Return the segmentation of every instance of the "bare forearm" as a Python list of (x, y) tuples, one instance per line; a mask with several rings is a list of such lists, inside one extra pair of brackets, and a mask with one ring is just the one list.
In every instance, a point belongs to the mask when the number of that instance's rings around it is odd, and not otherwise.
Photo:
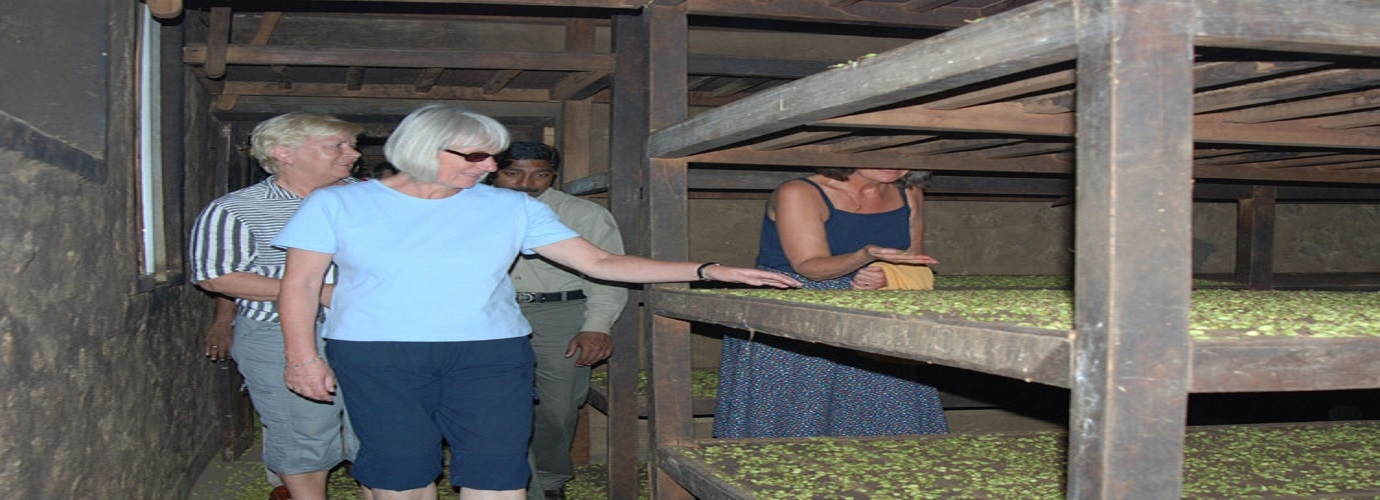
[(317, 303), (313, 298), (320, 295), (320, 285), (305, 283), (297, 285), (290, 285), (285, 282), (278, 300), (279, 314), (284, 336), (287, 363), (299, 363), (312, 359), (317, 355), (315, 339), (315, 322), (318, 310)]
[(604, 280), (631, 283), (651, 283), (695, 281), (699, 279), (697, 272), (700, 263), (690, 262), (655, 260), (637, 256), (609, 254), (602, 259), (595, 262), (587, 269), (582, 270), (589, 276)]

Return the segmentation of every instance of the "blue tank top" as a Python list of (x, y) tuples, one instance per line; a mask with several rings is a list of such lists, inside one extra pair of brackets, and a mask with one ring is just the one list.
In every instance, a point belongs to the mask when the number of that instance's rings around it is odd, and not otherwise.
[[(836, 209), (819, 185), (805, 178), (801, 178), (819, 191), (829, 211), (829, 215), (824, 224), (831, 256), (856, 251), (869, 244), (890, 248), (906, 249), (910, 247), (910, 209), (908, 199), (902, 190), (903, 207), (887, 212), (868, 214), (851, 213)], [(756, 261), (757, 266), (795, 273), (784, 253), (776, 222), (764, 214), (759, 243), (759, 251)]]

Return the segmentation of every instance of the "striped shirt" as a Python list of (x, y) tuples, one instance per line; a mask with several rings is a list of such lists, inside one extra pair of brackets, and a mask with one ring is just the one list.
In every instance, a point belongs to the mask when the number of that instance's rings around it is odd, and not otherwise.
[[(192, 227), (190, 241), (190, 259), (192, 282), (200, 282), (237, 272), (247, 272), (281, 280), (285, 268), (286, 250), (271, 245), (272, 240), (301, 205), (303, 198), (276, 184), (274, 175), (258, 183), (225, 195), (211, 202), (200, 214)], [(278, 322), (278, 313), (275, 301), (255, 301), (237, 298), (238, 314), (255, 320)], [(334, 265), (327, 275), (327, 283), (334, 283)], [(346, 183), (359, 182), (352, 178), (345, 178)]]

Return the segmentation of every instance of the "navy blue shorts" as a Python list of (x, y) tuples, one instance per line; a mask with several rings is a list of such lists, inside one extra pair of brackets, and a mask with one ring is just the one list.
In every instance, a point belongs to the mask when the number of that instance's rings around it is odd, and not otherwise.
[(454, 486), (497, 491), (525, 489), (530, 472), (526, 454), (532, 426), (534, 355), (526, 336), (507, 339), (460, 342), (370, 342), (327, 340), (327, 352), (342, 392), (349, 394), (346, 403), (360, 446), (351, 474), (367, 487), (399, 491), (425, 487), (441, 474), (443, 438), (451, 447), (451, 479)]

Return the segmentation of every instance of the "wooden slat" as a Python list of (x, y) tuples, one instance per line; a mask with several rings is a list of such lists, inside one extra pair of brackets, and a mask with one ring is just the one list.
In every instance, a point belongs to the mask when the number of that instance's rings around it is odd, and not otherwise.
[(1344, 113), (1380, 108), (1380, 90), (1368, 90), (1364, 91), (1331, 96), (1296, 102), (1289, 102), (1228, 112), (1223, 115), (1223, 121), (1239, 123), (1258, 123), (1312, 117), (1329, 114)]
[[(549, 71), (612, 71), (612, 55), (596, 53), (570, 53), (434, 50), (366, 49), (342, 48), (230, 45), (227, 49), (226, 64), (261, 65), (286, 64), (306, 66), (351, 66), (356, 65), (401, 68), (424, 68), (435, 67), (458, 68), (540, 70)], [(205, 64), (207, 57), (205, 45), (189, 44), (184, 48), (183, 61), (189, 64)]]
[[(874, 106), (943, 91), (1071, 59), (1073, 55), (1073, 41), (1067, 30), (1059, 29), (1072, 23), (1072, 2), (1068, 0), (1048, 0), (1006, 13), (836, 69), (818, 74), (750, 96), (736, 103), (699, 114), (693, 118), (654, 133), (649, 142), (649, 154), (655, 157), (676, 157), (694, 154), (750, 137), (759, 136), (820, 120), (868, 109)], [(982, 59), (958, 56), (979, 52), (986, 54)], [(858, 81), (868, 81), (868, 86), (852, 85)]]
[(1288, 0), (1196, 0), (1193, 5), (1197, 45), (1210, 46), (1368, 56), (1380, 56), (1380, 39), (1374, 35), (1375, 26), (1380, 25), (1380, 12), (1370, 0), (1343, 0), (1328, 3), (1326, 9), (1317, 9), (1313, 3)]

